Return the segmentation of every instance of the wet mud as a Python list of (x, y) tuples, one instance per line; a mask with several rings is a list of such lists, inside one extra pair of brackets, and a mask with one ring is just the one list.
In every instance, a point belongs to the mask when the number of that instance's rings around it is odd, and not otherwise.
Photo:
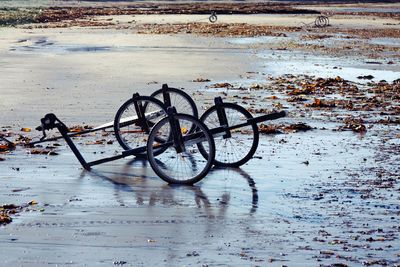
[[(400, 266), (400, 209), (399, 163), (400, 147), (400, 59), (395, 29), (378, 28), (369, 32), (330, 27), (322, 30), (284, 27), (269, 29), (283, 34), (236, 34), (232, 36), (212, 32), (205, 34), (153, 32), (158, 27), (175, 28), (179, 25), (150, 26), (148, 34), (140, 34), (122, 26), (117, 33), (115, 27), (61, 29), (7, 29), (0, 45), (1, 86), (0, 157), (0, 250), (4, 253), (2, 265), (131, 266), (157, 265), (178, 266)], [(34, 129), (45, 112), (60, 114), (66, 124), (76, 131), (87, 129), (112, 119), (118, 107), (136, 91), (148, 95), (166, 82), (182, 88), (194, 98), (201, 114), (212, 105), (215, 96), (221, 96), (226, 101), (240, 104), (256, 117), (277, 110), (286, 110), (288, 117), (260, 124), (260, 143), (254, 158), (239, 169), (213, 168), (205, 179), (193, 186), (169, 186), (152, 171), (147, 160), (131, 158), (97, 166), (90, 172), (84, 171), (66, 144), (61, 140), (27, 148), (25, 144), (41, 137)], [(73, 137), (88, 161), (115, 155), (122, 151), (111, 130)], [(229, 33), (235, 27), (252, 29), (251, 25), (221, 24), (220, 32)], [(248, 133), (242, 132), (244, 143)]]

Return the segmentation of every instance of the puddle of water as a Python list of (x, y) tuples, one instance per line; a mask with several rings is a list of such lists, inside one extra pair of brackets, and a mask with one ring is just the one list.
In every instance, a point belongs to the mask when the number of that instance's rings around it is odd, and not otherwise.
[(356, 77), (370, 75), (374, 76), (373, 81), (385, 80), (391, 82), (400, 78), (400, 71), (373, 69), (374, 64), (367, 64), (364, 62), (351, 62), (337, 58), (309, 55), (303, 53), (285, 52), (274, 52), (266, 51), (256, 55), (260, 58), (265, 59), (263, 71), (267, 74), (278, 76), (285, 74), (299, 75), (303, 74), (326, 78), (339, 76), (347, 80), (355, 82), (364, 83), (368, 82), (368, 80), (361, 80)]
[(106, 51), (110, 51), (111, 49), (111, 47), (107, 46), (79, 46), (75, 47), (64, 47), (65, 51), (74, 52), (89, 52)]
[(243, 52), (244, 49), (232, 47), (213, 47), (191, 46), (163, 46), (141, 45), (133, 46), (135, 45), (128, 45), (122, 46), (114, 45), (112, 46), (96, 45), (68, 44), (61, 44), (56, 42), (50, 41), (45, 37), (37, 37), (39, 38), (25, 39), (21, 39), (15, 42), (15, 45), (10, 48), (10, 51), (21, 53), (51, 53), (56, 54), (81, 53), (104, 52), (135, 52), (143, 50), (166, 51), (185, 53), (201, 52), (220, 53), (222, 51), (225, 53), (234, 53)]
[(39, 46), (35, 45), (28, 45), (16, 47), (12, 47), (10, 50), (12, 51), (25, 53), (30, 52), (52, 53), (59, 54), (72, 53), (72, 52), (76, 53), (83, 52), (81, 53), (88, 52), (96, 52), (111, 51), (112, 49), (111, 47), (107, 46), (91, 46), (69, 45), (54, 45), (54, 43), (46, 43), (44, 44)]
[[(392, 69), (394, 65), (389, 66), (385, 69), (388, 59), (373, 59), (369, 60), (380, 64), (368, 64), (369, 59), (353, 58), (336, 58), (331, 56), (315, 55), (310, 53), (291, 51), (280, 51), (262, 50), (255, 55), (263, 60), (263, 72), (273, 76), (277, 76), (289, 73), (295, 75), (306, 74), (325, 78), (339, 76), (347, 80), (362, 83), (368, 82), (368, 80), (361, 80), (356, 77), (360, 76), (371, 75), (375, 77), (373, 81), (385, 80), (389, 82), (400, 78), (400, 71)], [(285, 37), (261, 36), (263, 37), (230, 38), (226, 40), (229, 43), (239, 45), (260, 45), (276, 44), (280, 42), (287, 42), (289, 38)], [(337, 34), (330, 38), (314, 40), (301, 40), (300, 43), (307, 44), (314, 44), (332, 46), (335, 42), (348, 41), (345, 35)], [(395, 46), (400, 46), (397, 38), (375, 38), (367, 41), (368, 43)], [(299, 38), (300, 34), (291, 34), (290, 38)]]
[(391, 46), (400, 47), (400, 43), (398, 38), (373, 38), (368, 41), (373, 44), (383, 45), (387, 45)]
[(276, 43), (282, 41), (286, 41), (287, 39), (288, 38), (284, 37), (266, 36), (263, 36), (259, 37), (247, 37), (235, 38), (231, 38), (227, 39), (227, 42), (233, 44), (241, 45), (256, 44), (261, 44)]
[(22, 39), (18, 40), (14, 46), (10, 49), (11, 51), (22, 52), (33, 52), (50, 53), (61, 54), (71, 52), (89, 52), (108, 51), (112, 50), (110, 46), (92, 46), (72, 44), (61, 44), (54, 42), (43, 36), (39, 36), (41, 37), (37, 37), (29, 39)]

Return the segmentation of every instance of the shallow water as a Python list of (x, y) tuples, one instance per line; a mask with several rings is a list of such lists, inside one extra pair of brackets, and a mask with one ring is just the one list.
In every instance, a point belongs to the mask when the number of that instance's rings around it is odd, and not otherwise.
[[(256, 157), (240, 169), (213, 169), (203, 181), (193, 186), (170, 186), (154, 175), (147, 162), (123, 160), (97, 167), (91, 172), (82, 171), (69, 149), (61, 148), (59, 157), (28, 156), (20, 149), (8, 156), (0, 178), (3, 185), (2, 201), (25, 202), (35, 199), (44, 210), (21, 214), (14, 222), (3, 229), (0, 235), (2, 250), (7, 250), (12, 256), (3, 259), (3, 263), (11, 264), (19, 262), (19, 253), (12, 253), (14, 247), (23, 246), (30, 249), (30, 258), (23, 261), (28, 264), (60, 263), (78, 265), (90, 262), (104, 266), (116, 260), (123, 260), (131, 264), (135, 262), (157, 262), (165, 260), (170, 264), (192, 263), (191, 253), (198, 254), (197, 262), (212, 264), (222, 261), (242, 265), (275, 258), (278, 265), (286, 261), (310, 265), (325, 247), (340, 255), (341, 248), (314, 241), (319, 231), (328, 231), (335, 239), (344, 239), (351, 229), (372, 229), (394, 225), (397, 221), (371, 214), (367, 225), (360, 225), (358, 208), (370, 209), (359, 201), (360, 194), (350, 188), (342, 193), (329, 193), (341, 188), (320, 187), (322, 184), (348, 180), (348, 172), (373, 166), (375, 147), (380, 142), (378, 137), (367, 143), (358, 135), (350, 132), (336, 133), (329, 130), (315, 130), (308, 133), (287, 134), (272, 136), (263, 136)], [(119, 148), (114, 145), (101, 146), (80, 146), (91, 159), (98, 158), (100, 154), (93, 155), (93, 151), (105, 151), (104, 156)], [(357, 261), (371, 257), (370, 250), (357, 247), (345, 254), (356, 255)], [(340, 211), (340, 201), (351, 200), (352, 205), (346, 205), (346, 217), (336, 217), (331, 214)], [(375, 257), (386, 257), (386, 253), (396, 253), (396, 245), (394, 240), (385, 243), (394, 245), (392, 249), (374, 252)], [(111, 258), (91, 253), (94, 249), (113, 251)], [(326, 264), (338, 262), (331, 257), (320, 260)], [(388, 201), (375, 200), (373, 205), (389, 205)], [(352, 219), (354, 223), (343, 228), (343, 221)], [(17, 193), (10, 193), (23, 185), (25, 189)], [(50, 247), (54, 248), (52, 255), (44, 252)], [(365, 244), (365, 240), (361, 239), (352, 245)], [(392, 202), (393, 210), (399, 209), (398, 203)], [(136, 253), (127, 253), (134, 248)], [(78, 248), (86, 248), (84, 253)], [(12, 170), (18, 166), (20, 171)], [(300, 249), (309, 246), (307, 250)], [(148, 258), (151, 251), (153, 256)]]
[(205, 47), (200, 45), (186, 46), (177, 44), (176, 46), (168, 45), (150, 45), (152, 44), (144, 45), (90, 45), (75, 43), (61, 43), (44, 36), (38, 36), (30, 38), (18, 40), (14, 45), (10, 47), (10, 51), (14, 53), (42, 54), (54, 54), (59, 55), (75, 53), (84, 53), (107, 52), (126, 52), (128, 53), (144, 51), (169, 51), (173, 52), (177, 51), (181, 53), (190, 52), (219, 53), (223, 51), (226, 53), (232, 52), (237, 53), (243, 52), (244, 54), (249, 52), (239, 47)]
[(393, 46), (398, 47), (400, 46), (399, 40), (396, 38), (373, 38), (369, 41), (374, 44), (385, 45)]
[[(372, 80), (377, 82), (381, 80), (385, 80), (389, 82), (400, 78), (400, 70), (392, 70), (376, 69), (373, 64), (368, 64), (365, 59), (353, 60), (339, 58), (327, 56), (316, 56), (311, 54), (287, 52), (275, 52), (265, 51), (267, 52), (258, 54), (259, 57), (265, 60), (263, 70), (264, 72), (273, 76), (278, 76), (289, 73), (294, 75), (305, 74), (323, 78), (339, 76), (347, 80), (355, 82), (365, 83), (369, 81), (359, 79), (356, 77), (370, 75), (375, 76)], [(370, 61), (385, 63), (379, 60), (372, 60)]]
[[(315, 54), (311, 52), (305, 52), (289, 50), (283, 51), (268, 49), (263, 49), (263, 45), (267, 46), (282, 43), (286, 43), (291, 40), (295, 40), (302, 44), (315, 44), (329, 46), (335, 46), (335, 43), (345, 40), (341, 35), (326, 39), (318, 40), (299, 41), (300, 34), (292, 34), (288, 37), (273, 37), (269, 36), (240, 38), (228, 38), (227, 42), (231, 44), (242, 45), (247, 45), (256, 56), (262, 59), (262, 72), (274, 76), (278, 76), (290, 73), (294, 75), (303, 74), (326, 78), (328, 77), (339, 76), (347, 80), (364, 83), (368, 81), (358, 79), (357, 77), (362, 76), (370, 75), (374, 76), (373, 81), (385, 80), (389, 82), (400, 78), (400, 73), (399, 62), (389, 65), (386, 63), (393, 59), (388, 56), (387, 58), (369, 59), (352, 56), (342, 57), (331, 55), (327, 55)], [(370, 40), (361, 40), (367, 43), (393, 46), (397, 46), (398, 42), (397, 38), (375, 38)]]

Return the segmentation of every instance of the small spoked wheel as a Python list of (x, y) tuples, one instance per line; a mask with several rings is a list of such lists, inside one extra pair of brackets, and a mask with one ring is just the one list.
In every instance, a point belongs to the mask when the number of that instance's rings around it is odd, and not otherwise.
[[(199, 181), (206, 176), (213, 164), (215, 153), (215, 144), (212, 136), (207, 127), (200, 121), (191, 115), (181, 114), (175, 114), (171, 116), (178, 131), (173, 131), (171, 117), (164, 118), (154, 126), (149, 136), (147, 147), (147, 153), (148, 159), (152, 168), (157, 175), (168, 183), (183, 184), (193, 184)], [(199, 144), (206, 154), (206, 158), (199, 151)], [(188, 130), (194, 125), (195, 129), (192, 131)], [(160, 142), (156, 140), (168, 140), (168, 142)], [(156, 153), (161, 148), (163, 153)], [(171, 131), (175, 136), (170, 138)]]
[(169, 94), (170, 100), (169, 106), (171, 106), (175, 107), (178, 113), (188, 114), (198, 118), (198, 111), (195, 103), (191, 97), (185, 92), (179, 89), (170, 87), (166, 89), (160, 89), (152, 93), (150, 96), (155, 98), (159, 100), (169, 107), (168, 106), (165, 102), (164, 95), (163, 97), (163, 92), (164, 90)]
[[(214, 164), (219, 166), (232, 167), (238, 167), (250, 160), (256, 151), (259, 141), (258, 125), (254, 123), (246, 126), (230, 130), (230, 136), (227, 136), (225, 131), (213, 135), (217, 149), (216, 152)], [(219, 105), (224, 111), (226, 115), (228, 127), (245, 123), (250, 119), (254, 117), (244, 108), (234, 103), (223, 103)], [(213, 106), (204, 113), (200, 119), (209, 129), (214, 129), (222, 126), (221, 125), (218, 115), (217, 106)], [(199, 148), (201, 153), (205, 156), (207, 156), (206, 152), (200, 144)]]
[[(151, 97), (145, 96), (136, 96), (125, 102), (119, 109), (116, 114), (114, 121), (114, 131), (118, 142), (124, 150), (129, 150), (140, 147), (146, 147), (148, 136), (154, 125), (162, 119), (166, 117), (166, 109), (163, 103), (160, 101)], [(135, 155), (145, 155), (145, 151), (143, 151)], [(162, 142), (166, 140), (158, 140)], [(138, 113), (142, 114), (140, 117)]]
[(329, 18), (326, 16), (320, 15), (322, 16), (318, 16), (315, 20), (315, 26), (321, 28), (325, 27), (329, 25)]
[(210, 16), (209, 15), (209, 20), (211, 23), (215, 23), (217, 20), (217, 16), (215, 12), (212, 12)]

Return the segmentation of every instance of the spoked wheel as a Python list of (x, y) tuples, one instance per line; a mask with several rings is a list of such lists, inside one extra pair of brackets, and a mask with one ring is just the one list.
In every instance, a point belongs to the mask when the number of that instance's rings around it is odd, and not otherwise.
[(329, 18), (326, 16), (320, 15), (322, 16), (318, 16), (315, 20), (315, 26), (318, 27), (322, 28), (328, 26), (329, 24)]
[[(124, 103), (117, 112), (114, 121), (114, 129), (117, 140), (124, 150), (128, 150), (140, 147), (146, 147), (148, 136), (154, 125), (162, 119), (166, 117), (166, 108), (162, 102), (154, 98), (146, 96), (135, 96)], [(144, 116), (139, 116), (138, 111), (143, 115)], [(165, 140), (157, 140), (161, 142), (167, 141)], [(141, 154), (145, 155), (145, 152), (136, 154)]]
[(178, 113), (188, 114), (198, 118), (198, 111), (195, 103), (191, 97), (185, 92), (179, 89), (175, 88), (169, 88), (169, 87), (166, 89), (160, 89), (154, 92), (151, 96), (159, 100), (165, 104), (166, 105), (168, 105), (164, 102), (163, 91), (163, 90), (167, 90), (165, 91), (169, 94), (170, 100), (171, 102), (169, 106), (171, 106), (175, 107)]
[(215, 23), (217, 20), (217, 16), (215, 12), (212, 12), (210, 16), (209, 15), (209, 20), (211, 23)]
[[(246, 126), (230, 130), (230, 135), (227, 139), (226, 132), (219, 133), (213, 135), (217, 149), (216, 152), (214, 164), (219, 166), (234, 167), (238, 167), (250, 160), (256, 151), (259, 141), (259, 134), (257, 124), (254, 123)], [(230, 103), (223, 103), (219, 105), (225, 111), (228, 125), (228, 127), (248, 122), (246, 121), (254, 117), (244, 108), (236, 104)], [(204, 113), (200, 120), (212, 131), (212, 129), (217, 128), (221, 126), (218, 115), (216, 106), (213, 106)], [(200, 144), (199, 148), (201, 153), (206, 157), (207, 157), (206, 151), (204, 151)]]
[[(183, 184), (192, 184), (197, 182), (206, 176), (213, 164), (215, 153), (215, 144), (213, 138), (208, 129), (201, 121), (192, 116), (184, 114), (174, 114), (173, 118), (180, 133), (173, 131), (171, 124), (170, 117), (165, 118), (155, 125), (150, 133), (147, 145), (147, 153), (148, 159), (152, 168), (157, 175), (168, 183)], [(170, 132), (174, 132), (175, 136), (169, 139), (171, 141), (162, 144), (156, 140), (165, 140), (169, 138)], [(199, 150), (199, 144), (205, 152), (208, 157), (203, 157)], [(163, 152), (158, 154), (155, 152), (162, 147)], [(191, 132), (189, 129), (194, 124), (195, 130)]]

